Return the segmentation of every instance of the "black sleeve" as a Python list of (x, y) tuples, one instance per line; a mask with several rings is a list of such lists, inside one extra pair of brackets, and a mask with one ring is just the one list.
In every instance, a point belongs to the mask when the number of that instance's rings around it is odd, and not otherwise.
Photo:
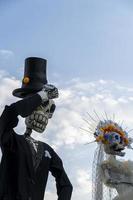
[(25, 98), (15, 103), (11, 104), (10, 109), (11, 107), (12, 111), (16, 113), (16, 115), (21, 115), (23, 117), (27, 117), (29, 115), (41, 104), (42, 100), (40, 96), (41, 95), (36, 94), (35, 95)]
[[(11, 106), (5, 106), (5, 108), (0, 118), (0, 144), (2, 144), (2, 141), (6, 141), (10, 138), (10, 134), (12, 129), (17, 126), (18, 122), (18, 115), (23, 116), (21, 117), (26, 117), (32, 113), (41, 103), (42, 101), (41, 97), (37, 94), (34, 95), (30, 97), (28, 97), (10, 105)], [(6, 137), (6, 140), (5, 139)]]
[(57, 154), (53, 151), (52, 155), (51, 164), (50, 170), (52, 174), (55, 178), (56, 182), (56, 186), (57, 190), (58, 200), (70, 200), (71, 198), (73, 188), (71, 182), (70, 182), (68, 177), (63, 167), (63, 165), (62, 161)]

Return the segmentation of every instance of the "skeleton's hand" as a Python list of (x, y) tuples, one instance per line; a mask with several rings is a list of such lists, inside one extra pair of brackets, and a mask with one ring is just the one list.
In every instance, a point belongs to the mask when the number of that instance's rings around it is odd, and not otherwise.
[(43, 89), (39, 92), (37, 93), (41, 96), (42, 100), (46, 101), (50, 99), (58, 98), (59, 95), (58, 90), (55, 86), (50, 84), (46, 84)]
[(43, 90), (47, 92), (48, 99), (51, 99), (58, 98), (59, 95), (58, 90), (55, 86), (50, 84), (46, 84), (43, 89)]

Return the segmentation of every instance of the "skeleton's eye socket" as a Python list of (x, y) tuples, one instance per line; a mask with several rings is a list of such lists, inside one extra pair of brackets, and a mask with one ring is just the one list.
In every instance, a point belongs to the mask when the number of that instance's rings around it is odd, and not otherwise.
[(113, 141), (115, 142), (119, 142), (119, 144), (121, 139), (119, 134), (115, 133), (113, 135)]
[(55, 104), (52, 104), (51, 108), (50, 109), (50, 113), (53, 113), (54, 112), (56, 107)]
[(119, 138), (119, 136), (117, 135), (115, 135), (115, 139), (118, 140)]
[(46, 113), (54, 113), (56, 107), (55, 104), (51, 104), (53, 105), (50, 107), (51, 108), (47, 110)]

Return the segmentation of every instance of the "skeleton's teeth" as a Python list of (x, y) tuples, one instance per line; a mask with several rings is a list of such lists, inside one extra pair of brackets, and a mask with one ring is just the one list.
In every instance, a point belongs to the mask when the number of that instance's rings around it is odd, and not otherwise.
[(42, 121), (45, 123), (46, 119), (45, 116)]
[(34, 114), (31, 114), (30, 119), (33, 120), (34, 120)]
[(43, 116), (41, 114), (39, 117), (40, 122), (41, 121), (43, 120)]
[(42, 128), (44, 130), (46, 126), (44, 124)]
[(39, 117), (39, 115), (37, 113), (35, 116), (35, 120), (38, 121)]
[(33, 124), (33, 126), (36, 126), (36, 121), (34, 119)]
[(39, 132), (43, 132), (45, 129), (48, 122), (49, 114), (49, 112), (46, 112), (48, 108), (45, 110), (45, 115), (43, 110), (43, 113), (40, 109), (39, 112), (36, 112), (36, 111), (32, 113), (29, 117), (26, 122), (29, 127)]
[(40, 125), (38, 122), (36, 125), (39, 129)]
[(42, 128), (42, 124), (41, 123), (39, 127)]

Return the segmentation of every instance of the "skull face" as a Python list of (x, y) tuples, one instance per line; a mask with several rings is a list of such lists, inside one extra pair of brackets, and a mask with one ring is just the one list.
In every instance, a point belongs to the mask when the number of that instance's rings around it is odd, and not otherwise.
[(103, 120), (105, 121), (100, 121), (97, 126), (95, 131), (94, 135), (96, 139), (96, 141), (102, 143), (104, 147), (104, 151), (108, 154), (116, 155), (120, 156), (124, 156), (125, 154), (126, 153), (122, 152), (125, 148), (126, 146), (130, 148), (131, 148), (130, 145), (131, 143), (128, 137), (128, 133), (120, 126), (116, 123), (110, 120)]
[(109, 133), (104, 135), (104, 136), (108, 142), (108, 144), (104, 144), (104, 149), (106, 153), (114, 155), (124, 156), (125, 154), (125, 153), (121, 151), (124, 150), (125, 147), (124, 142), (122, 139), (122, 137), (120, 136), (121, 135), (115, 132), (111, 132)]
[(27, 127), (27, 128), (35, 130), (35, 131), (40, 133), (44, 132), (45, 129), (48, 123), (48, 119), (52, 118), (55, 108), (56, 107), (53, 100), (49, 100), (49, 101), (44, 102), (38, 107), (37, 108), (30, 116), (26, 117), (25, 122), (25, 123)]

